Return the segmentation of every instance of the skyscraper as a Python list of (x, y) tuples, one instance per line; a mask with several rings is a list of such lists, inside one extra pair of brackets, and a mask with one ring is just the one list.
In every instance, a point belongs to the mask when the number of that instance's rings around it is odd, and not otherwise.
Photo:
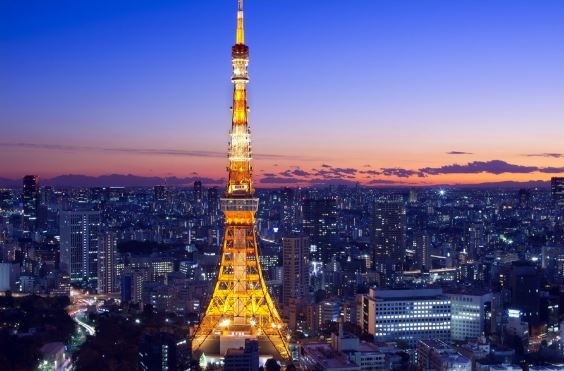
[(336, 253), (337, 219), (336, 202), (334, 198), (323, 198), (321, 199), (308, 199), (304, 200), (302, 209), (303, 211), (303, 230), (310, 240), (310, 261), (318, 262), (329, 263)]
[(294, 235), (282, 237), (283, 271), (282, 302), (285, 315), (288, 320), (288, 325), (290, 329), (296, 329), (298, 307), (303, 304), (308, 294), (309, 268), (308, 259), (309, 241), (307, 236), (299, 235)]
[(105, 294), (109, 294), (116, 291), (116, 265), (117, 245), (118, 239), (115, 232), (108, 232), (99, 234), (98, 260), (97, 264), (98, 272), (98, 293)]
[(428, 270), (432, 268), (431, 261), (431, 245), (429, 235), (427, 231), (423, 229), (416, 229), (413, 234), (414, 235), (413, 242), (415, 250), (416, 259), (417, 265), (419, 268)]
[(22, 195), (23, 209), (23, 230), (25, 236), (32, 232), (36, 230), (39, 205), (39, 191), (38, 176), (34, 175), (26, 175), (23, 179), (23, 191)]
[(290, 232), (292, 228), (296, 215), (296, 209), (294, 204), (295, 196), (295, 191), (291, 188), (286, 187), (280, 192), (281, 224), (282, 230), (285, 232)]
[(394, 196), (392, 197), (379, 199), (374, 202), (373, 209), (371, 234), (374, 259), (374, 266), (379, 272), (386, 273), (401, 270), (403, 266), (405, 255), (406, 211), (403, 200), (400, 196)]
[(194, 196), (194, 201), (198, 203), (202, 202), (202, 195), (203, 197), (202, 188), (202, 182), (200, 181), (195, 181), (194, 184), (193, 188)]
[(537, 320), (539, 316), (540, 302), (541, 275), (536, 265), (527, 261), (514, 261), (511, 265), (510, 286), (511, 284), (511, 304), (514, 309), (519, 309), (527, 322), (531, 322)]
[(62, 211), (60, 218), (60, 252), (61, 268), (70, 275), (71, 282), (78, 283), (84, 283), (91, 287), (97, 287), (97, 275), (98, 241), (100, 229), (100, 212), (96, 211)]
[(213, 293), (204, 315), (192, 339), (192, 353), (204, 353), (208, 359), (221, 358), (225, 355), (228, 349), (243, 347), (247, 339), (257, 339), (260, 355), (270, 355), (282, 360), (289, 360), (289, 352), (286, 336), (286, 328), (266, 287), (259, 260), (256, 237), (255, 216), (259, 202), (254, 196), (254, 189), (252, 180), (250, 132), (247, 118), (248, 112), (246, 86), (248, 82), (247, 68), (249, 59), (249, 49), (244, 40), (243, 13), (242, 0), (238, 2), (236, 43), (232, 48), (232, 61), (233, 71), (232, 80), (234, 87), (229, 150), (228, 182), (225, 197), (220, 200), (225, 219), (224, 239), (221, 254), (221, 262)]
[(153, 211), (160, 211), (164, 210), (167, 203), (167, 196), (166, 187), (162, 185), (161, 185), (154, 186)]
[(308, 264), (307, 251), (309, 247), (309, 240), (307, 236), (287, 236), (282, 238), (283, 260), (283, 282), (282, 301), (285, 306), (289, 305), (291, 297), (302, 301), (306, 297), (308, 288), (308, 272), (309, 268)]

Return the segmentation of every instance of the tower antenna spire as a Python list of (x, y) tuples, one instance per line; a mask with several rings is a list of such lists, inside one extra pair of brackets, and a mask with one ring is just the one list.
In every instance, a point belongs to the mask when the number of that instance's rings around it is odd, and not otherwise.
[(238, 0), (237, 24), (236, 40), (236, 44), (244, 44), (244, 27), (243, 6), (243, 0)]

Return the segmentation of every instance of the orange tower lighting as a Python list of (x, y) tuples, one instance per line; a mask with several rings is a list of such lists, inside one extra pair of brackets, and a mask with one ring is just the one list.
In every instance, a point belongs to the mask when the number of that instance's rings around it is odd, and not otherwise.
[(225, 217), (224, 239), (221, 254), (221, 263), (213, 293), (204, 315), (192, 338), (192, 349), (194, 354), (204, 354), (209, 357), (223, 358), (227, 349), (243, 347), (246, 339), (258, 340), (260, 356), (271, 356), (283, 361), (290, 360), (287, 338), (286, 328), (268, 291), (263, 277), (259, 261), (256, 237), (255, 214), (258, 208), (258, 198), (254, 198), (252, 179), (250, 132), (247, 119), (248, 113), (246, 86), (249, 80), (247, 70), (249, 58), (249, 49), (244, 40), (244, 24), (242, 0), (238, 0), (236, 42), (232, 49), (233, 82), (234, 86), (232, 114), (229, 149), (228, 183), (224, 198), (221, 199), (221, 208)]

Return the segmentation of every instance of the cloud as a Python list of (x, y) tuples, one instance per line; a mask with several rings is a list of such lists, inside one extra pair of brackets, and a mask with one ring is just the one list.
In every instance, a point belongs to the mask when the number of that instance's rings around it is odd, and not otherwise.
[(462, 165), (456, 164), (446, 165), (436, 168), (432, 168), (430, 167), (419, 169), (420, 172), (430, 175), (451, 174), (466, 174), (489, 173), (498, 175), (504, 173), (529, 173), (539, 171), (539, 168), (535, 166), (527, 166), (511, 164), (501, 160), (492, 160), (490, 161), (475, 161)]
[(381, 168), (382, 172), (383, 175), (388, 176), (396, 176), (402, 178), (406, 178), (417, 175), (418, 176), (424, 176), (420, 171), (407, 169), (399, 168)]
[(374, 170), (362, 170), (358, 172), (362, 174), (373, 175), (380, 175), (381, 173), (380, 171)]
[(312, 173), (309, 175), (321, 177), (327, 179), (338, 179), (347, 178), (353, 176), (359, 172), (359, 170), (354, 168), (348, 168), (334, 167), (330, 165), (326, 164), (321, 164), (321, 169), (311, 169)]
[(332, 170), (334, 173), (341, 174), (348, 174), (350, 175), (355, 174), (359, 171), (357, 169), (351, 168), (332, 168)]
[(310, 175), (310, 173), (301, 169), (296, 169), (291, 172), (294, 174), (294, 175), (302, 177), (306, 177)]
[(269, 184), (294, 184), (299, 182), (296, 178), (290, 177), (283, 177), (272, 176), (268, 177), (264, 177), (259, 180), (260, 183)]
[[(259, 183), (270, 184), (332, 185), (344, 184), (355, 184), (360, 181), (368, 185), (402, 185), (421, 184), (420, 180), (411, 182), (407, 179), (420, 178), (445, 174), (469, 174), (488, 173), (498, 175), (504, 173), (530, 173), (537, 172), (555, 174), (564, 173), (564, 167), (548, 167), (528, 166), (513, 164), (500, 160), (492, 160), (490, 161), (476, 161), (463, 164), (450, 164), (438, 167), (428, 167), (417, 169), (410, 169), (397, 167), (374, 169), (363, 169), (334, 167), (327, 164), (322, 164), (319, 169), (314, 168), (307, 170), (292, 167), (277, 174), (271, 173), (266, 173)], [(384, 179), (380, 177), (395, 177), (401, 179)]]
[(375, 185), (386, 185), (403, 184), (407, 184), (404, 182), (399, 181), (384, 179), (374, 179), (370, 181), (369, 180), (368, 184)]
[(547, 168), (543, 168), (539, 169), (539, 172), (544, 173), (555, 174), (560, 173), (564, 173), (564, 167), (545, 167)]
[[(145, 155), (166, 156), (204, 157), (221, 158), (225, 158), (227, 152), (221, 151), (189, 150), (146, 148), (114, 147), (80, 146), (71, 145), (51, 144), (28, 143), (22, 142), (16, 143), (4, 142), (0, 142), (0, 147), (10, 147), (34, 149), (39, 149), (55, 151), (86, 151), (113, 152), (137, 154)], [(281, 158), (293, 159), (300, 158), (300, 156), (292, 156), (276, 154), (263, 154), (259, 153), (253, 155), (254, 158), (261, 159), (283, 159)]]
[(446, 154), (453, 155), (469, 155), (474, 154), (470, 152), (460, 151), (450, 151), (445, 153), (448, 153)]
[(536, 154), (526, 154), (523, 156), (532, 157), (538, 157), (555, 158), (564, 158), (564, 154), (558, 153), (538, 153)]

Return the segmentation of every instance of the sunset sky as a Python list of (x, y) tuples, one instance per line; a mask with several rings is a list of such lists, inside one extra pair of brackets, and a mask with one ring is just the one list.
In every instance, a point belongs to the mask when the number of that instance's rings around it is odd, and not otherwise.
[[(402, 185), (544, 180), (556, 175), (564, 176), (564, 0), (245, 0), (246, 40), (251, 49), (249, 99), (256, 186), (358, 181), (367, 185)], [(218, 180), (225, 177), (232, 88), (230, 52), (235, 36), (236, 0), (80, 0), (6, 0), (0, 2), (0, 178), (15, 178), (34, 173), (46, 178), (64, 174), (102, 175), (115, 173), (167, 177), (200, 177)]]

